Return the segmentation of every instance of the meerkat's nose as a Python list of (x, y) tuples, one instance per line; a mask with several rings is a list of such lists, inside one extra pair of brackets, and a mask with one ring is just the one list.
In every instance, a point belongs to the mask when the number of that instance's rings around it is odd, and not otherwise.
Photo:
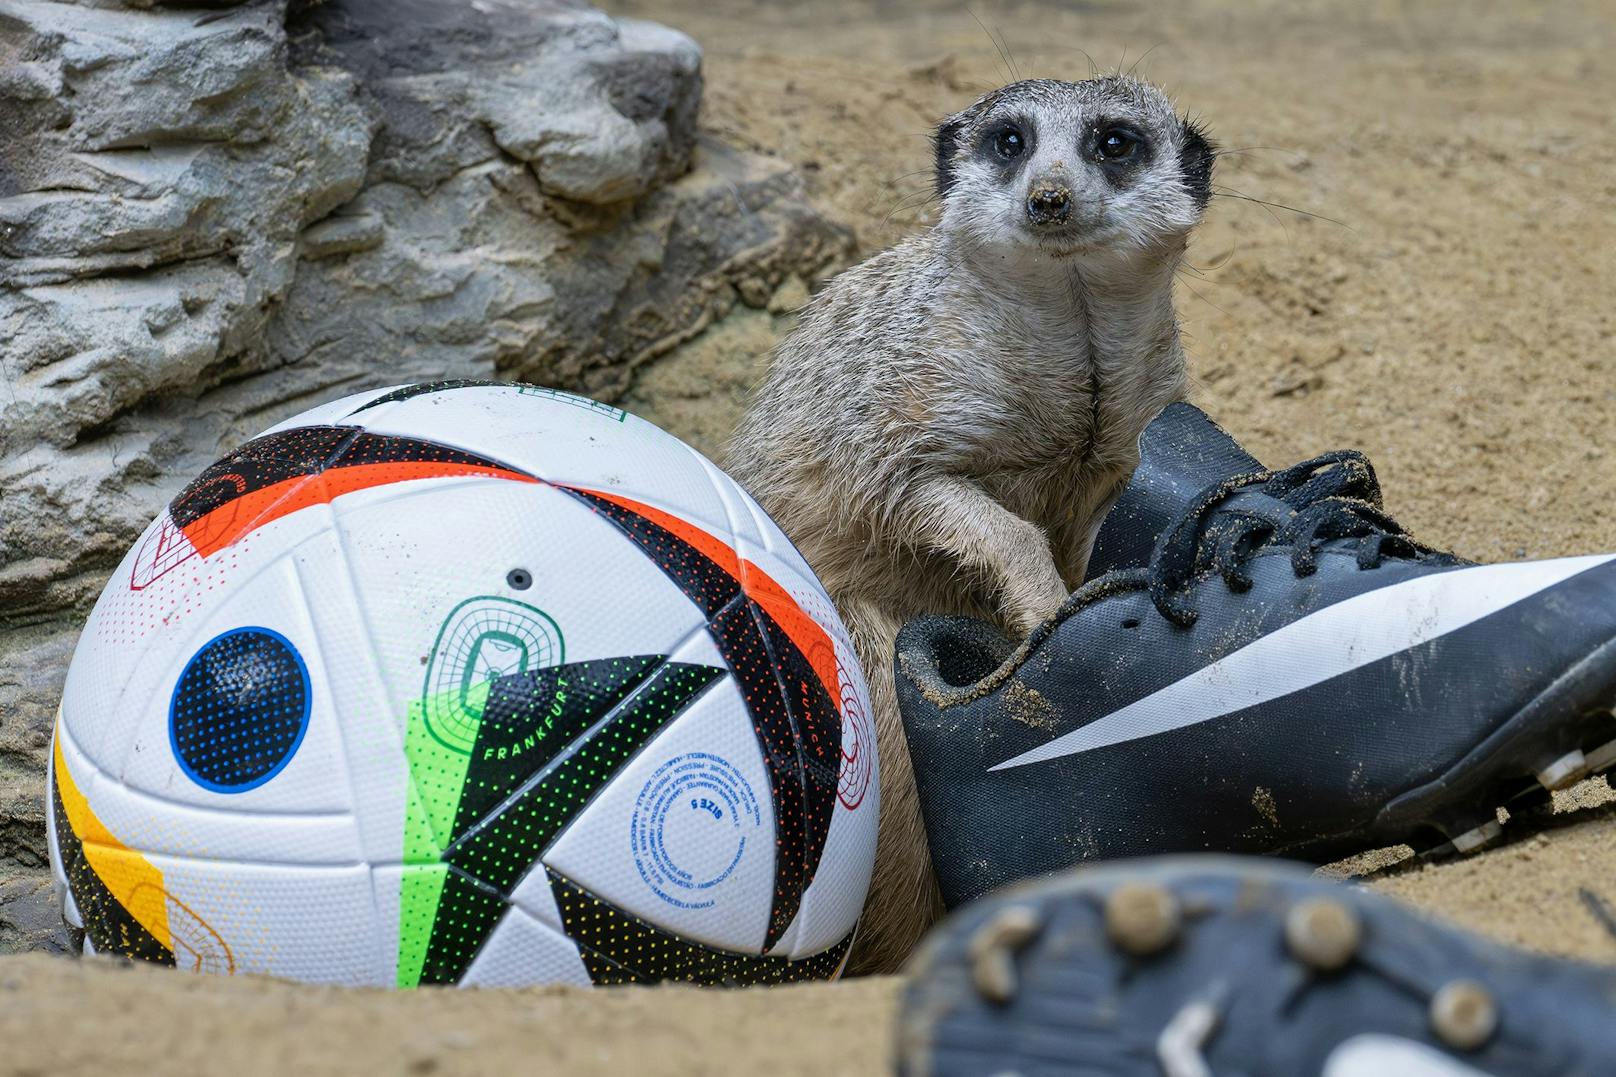
[(1048, 185), (1036, 188), (1029, 194), (1026, 210), (1029, 221), (1035, 225), (1052, 224), (1064, 222), (1070, 214), (1070, 192), (1063, 186)]

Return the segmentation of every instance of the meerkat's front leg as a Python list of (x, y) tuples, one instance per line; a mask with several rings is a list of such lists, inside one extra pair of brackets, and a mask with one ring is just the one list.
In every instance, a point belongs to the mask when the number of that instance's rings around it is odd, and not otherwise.
[(963, 567), (985, 574), (992, 581), (1005, 626), (1024, 636), (1049, 617), (1070, 593), (1055, 562), (1044, 528), (1009, 511), (972, 480), (942, 474), (925, 479), (910, 489), (900, 514), (908, 516), (917, 542), (955, 557)]
[(1057, 565), (1069, 588), (1074, 591), (1082, 586), (1086, 578), (1089, 562), (1102, 525), (1126, 486), (1127, 477), (1117, 482), (1113, 490), (1092, 507), (1075, 503), (1070, 505), (1064, 518), (1051, 526), (1051, 544)]

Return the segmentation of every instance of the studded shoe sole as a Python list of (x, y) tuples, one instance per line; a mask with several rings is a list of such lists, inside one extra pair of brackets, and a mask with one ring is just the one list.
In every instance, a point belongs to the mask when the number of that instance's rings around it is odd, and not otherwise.
[(911, 965), (898, 1036), (898, 1071), (907, 1077), (991, 1074), (1168, 1077), (1535, 1077), (1610, 1074), (1616, 1065), (1616, 970), (1513, 951), (1433, 921), (1382, 895), (1316, 877), (1292, 863), (1231, 857), (1179, 855), (1084, 868), (1004, 891), (964, 907), (932, 933)]

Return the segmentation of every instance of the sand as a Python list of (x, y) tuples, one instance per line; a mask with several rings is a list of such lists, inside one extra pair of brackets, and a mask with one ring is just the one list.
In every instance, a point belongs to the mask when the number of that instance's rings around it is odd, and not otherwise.
[[(1609, 303), (1616, 264), (1616, 70), (1608, 62), (1616, 21), (1610, 5), (1439, 2), (1339, 4), (1209, 0), (1174, 6), (1107, 2), (973, 5), (982, 23), (1003, 32), (1009, 60), (962, 4), (760, 4), (705, 0), (636, 0), (607, 7), (683, 27), (707, 48), (707, 123), (716, 137), (782, 156), (804, 169), (815, 202), (855, 232), (862, 256), (930, 223), (927, 136), (936, 119), (1017, 72), (1072, 77), (1135, 64), (1205, 122), (1226, 151), (1218, 166), (1219, 195), (1193, 245), (1179, 293), (1196, 400), (1271, 464), (1350, 445), (1368, 451), (1380, 471), (1389, 508), (1421, 537), (1483, 561), (1616, 549), (1616, 314)], [(730, 993), (683, 990), (375, 993), (312, 989), (257, 980), (222, 982), (30, 957), (0, 961), (0, 1071), (45, 1073), (492, 1072), (878, 1072), (886, 1063), (897, 980)], [(1616, 962), (1616, 806), (1602, 781), (1559, 796), (1556, 816), (1502, 848), (1450, 865), (1408, 866), (1395, 850), (1336, 869), (1368, 871), (1370, 884), (1500, 939), (1548, 952)], [(711, 451), (721, 442), (795, 298), (785, 291), (773, 312), (743, 309), (642, 375), (631, 405)]]

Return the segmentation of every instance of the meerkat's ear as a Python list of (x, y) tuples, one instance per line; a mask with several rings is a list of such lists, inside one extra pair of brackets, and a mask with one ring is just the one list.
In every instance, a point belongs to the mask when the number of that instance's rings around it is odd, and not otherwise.
[(1215, 145), (1198, 124), (1186, 119), (1182, 123), (1182, 135), (1179, 156), (1179, 166), (1185, 185), (1199, 209), (1204, 210), (1210, 199), (1211, 191), (1210, 184), (1217, 152)]
[(933, 137), (935, 164), (936, 194), (940, 198), (946, 196), (955, 182), (954, 160), (958, 147), (958, 139), (966, 124), (965, 113), (958, 113), (947, 118), (939, 125)]

